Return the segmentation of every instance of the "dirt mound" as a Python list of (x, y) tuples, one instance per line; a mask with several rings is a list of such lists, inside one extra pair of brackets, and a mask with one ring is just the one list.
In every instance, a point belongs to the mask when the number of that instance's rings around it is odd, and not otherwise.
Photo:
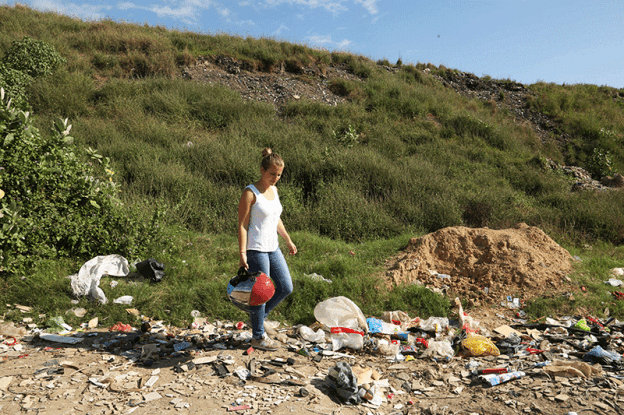
[(571, 254), (555, 242), (540, 229), (522, 223), (512, 229), (496, 230), (484, 228), (451, 227), (445, 228), (419, 238), (411, 238), (405, 252), (387, 262), (386, 280), (391, 286), (407, 283), (420, 283), (429, 287), (444, 288), (457, 295), (478, 299), (486, 302), (497, 301), (510, 295), (528, 298), (567, 284), (566, 274), (571, 271)]

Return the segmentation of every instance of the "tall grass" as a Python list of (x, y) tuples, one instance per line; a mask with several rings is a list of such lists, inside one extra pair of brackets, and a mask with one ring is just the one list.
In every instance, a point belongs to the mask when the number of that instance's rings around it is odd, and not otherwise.
[[(428, 64), (403, 65), (390, 72), (365, 57), (316, 49), (273, 39), (198, 34), (109, 21), (87, 22), (21, 7), (0, 6), (0, 55), (25, 34), (53, 45), (68, 61), (66, 66), (30, 87), (28, 93), (40, 130), (46, 131), (54, 117), (71, 117), (77, 142), (110, 157), (117, 180), (122, 183), (122, 198), (129, 208), (146, 215), (157, 204), (167, 210), (166, 223), (174, 235), (180, 227), (191, 234), (189, 247), (166, 255), (176, 277), (155, 294), (151, 290), (129, 287), (145, 310), (164, 316), (156, 301), (179, 308), (171, 313), (181, 320), (191, 308), (234, 316), (223, 302), (207, 307), (212, 295), (223, 300), (223, 280), (235, 265), (236, 204), (244, 186), (258, 179), (261, 148), (270, 147), (284, 158), (286, 167), (279, 186), (286, 226), (305, 241), (302, 255), (293, 258), (294, 274), (304, 295), (294, 295), (280, 312), (285, 317), (305, 320), (313, 301), (346, 290), (376, 312), (393, 304), (415, 308), (415, 287), (391, 294), (368, 289), (375, 285), (373, 265), (397, 248), (397, 238), (456, 225), (506, 227), (522, 222), (541, 227), (557, 238), (575, 245), (601, 240), (619, 245), (624, 239), (623, 192), (570, 193), (571, 181), (545, 168), (545, 157), (588, 167), (593, 148), (600, 147), (611, 152), (613, 172), (624, 169), (623, 91), (587, 85), (563, 86), (539, 83), (529, 87), (536, 93), (528, 105), (556, 120), (557, 129), (551, 142), (542, 143), (530, 127), (517, 124), (510, 114), (444, 87), (439, 79), (453, 70)], [(227, 88), (180, 79), (181, 68), (199, 58), (211, 58), (227, 55), (241, 62), (243, 70), (274, 71), (282, 67), (295, 74), (305, 65), (324, 66), (337, 65), (357, 75), (360, 80), (328, 79), (331, 90), (348, 99), (344, 104), (329, 106), (307, 100), (290, 101), (278, 112), (269, 104), (247, 101)], [(371, 258), (320, 261), (315, 255), (328, 248), (343, 252), (361, 247)], [(301, 278), (305, 271), (335, 275), (336, 283), (325, 287)], [(3, 302), (15, 301), (29, 289), (21, 280), (11, 280), (19, 294), (9, 293)], [(553, 139), (566, 132), (570, 139), (565, 147)], [(203, 237), (212, 241), (200, 249), (194, 244)], [(205, 257), (215, 254), (221, 259), (210, 262)], [(77, 265), (71, 263), (62, 269), (67, 273)], [(192, 279), (201, 274), (201, 283)]]

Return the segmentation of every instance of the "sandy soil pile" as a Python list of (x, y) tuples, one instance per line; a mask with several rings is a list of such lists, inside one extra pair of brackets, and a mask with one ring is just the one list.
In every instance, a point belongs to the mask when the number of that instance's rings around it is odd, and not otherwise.
[(451, 227), (445, 228), (419, 238), (412, 238), (405, 251), (387, 262), (386, 280), (391, 286), (406, 283), (420, 283), (430, 287), (441, 288), (447, 286), (450, 292), (488, 302), (495, 301), (510, 295), (528, 298), (565, 285), (568, 281), (567, 275), (571, 270), (572, 255), (539, 229), (522, 223), (512, 229), (496, 230), (484, 228)]

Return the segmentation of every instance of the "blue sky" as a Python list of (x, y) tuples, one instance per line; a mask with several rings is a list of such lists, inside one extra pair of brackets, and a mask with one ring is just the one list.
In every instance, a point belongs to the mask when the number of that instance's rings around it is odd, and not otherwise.
[[(230, 34), (245, 37), (267, 37), (329, 50), (340, 50), (363, 55), (375, 60), (386, 58), (393, 64), (399, 57), (405, 63), (431, 63), (498, 79), (510, 79), (529, 85), (539, 81), (570, 84), (583, 83), (624, 88), (624, 0), (315, 0), (133, 0), (111, 1), (89, 0), (21, 0), (16, 3), (40, 10), (52, 11), (90, 21), (107, 18), (116, 20), (207, 34)], [(0, 4), (14, 5), (15, 0), (0, 0)]]

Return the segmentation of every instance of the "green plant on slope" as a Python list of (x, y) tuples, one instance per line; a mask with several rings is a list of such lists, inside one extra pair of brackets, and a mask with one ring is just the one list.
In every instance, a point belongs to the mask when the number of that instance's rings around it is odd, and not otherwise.
[[(45, 139), (33, 125), (31, 113), (11, 107), (4, 91), (0, 89), (0, 197), (0, 273), (23, 271), (40, 259), (65, 257), (84, 258), (101, 254), (114, 253), (138, 256), (145, 248), (146, 242), (156, 237), (157, 223), (145, 224), (125, 211), (118, 198), (119, 187), (112, 179), (113, 172), (109, 167), (107, 158), (96, 164), (84, 164), (81, 159), (70, 135), (71, 126), (67, 119), (54, 122), (51, 138)], [(91, 150), (91, 157), (100, 160), (100, 156)]]
[(25, 36), (22, 40), (14, 41), (0, 63), (0, 87), (4, 88), (8, 96), (12, 99), (14, 106), (25, 108), (26, 102), (25, 93), (25, 89), (37, 78), (50, 75), (55, 67), (65, 63), (66, 61), (53, 47), (44, 42)]

